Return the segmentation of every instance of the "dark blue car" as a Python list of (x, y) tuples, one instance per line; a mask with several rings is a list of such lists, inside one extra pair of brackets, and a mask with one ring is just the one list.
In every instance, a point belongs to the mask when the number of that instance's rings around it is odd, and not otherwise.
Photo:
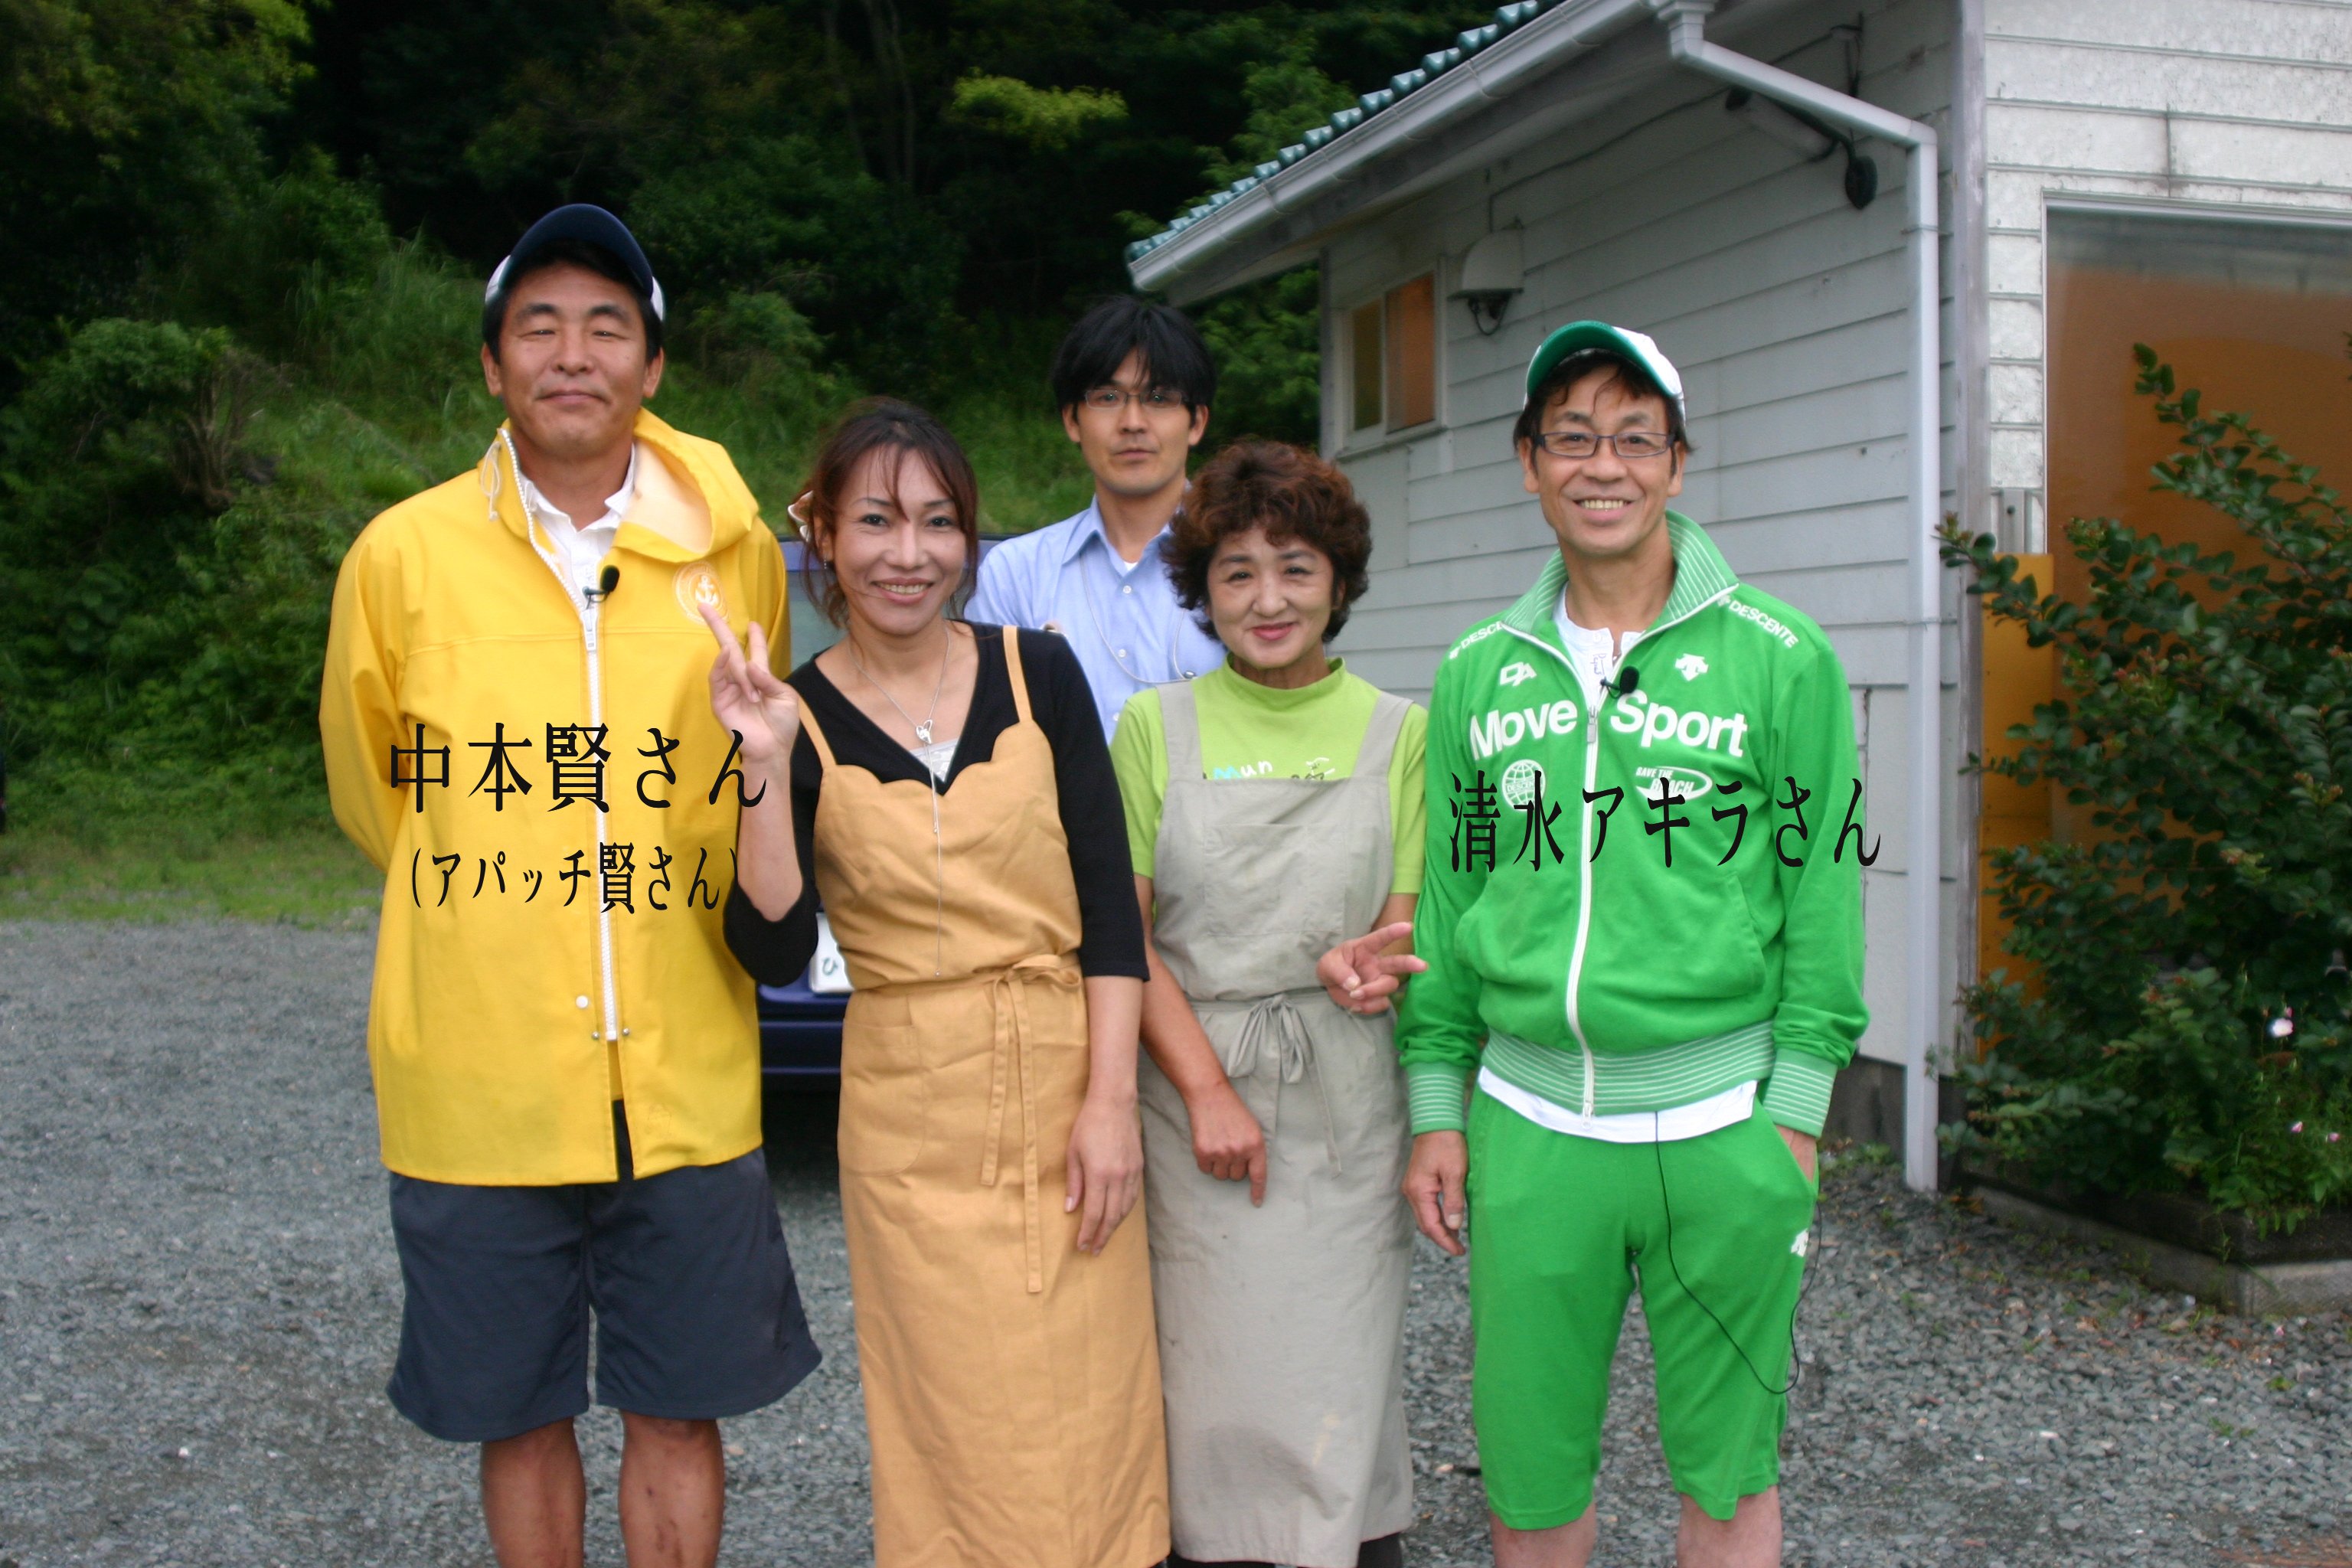
[[(841, 1028), (848, 998), (845, 979), (838, 973), (839, 958), (827, 941), (807, 972), (784, 986), (761, 985), (757, 989), (763, 1077), (770, 1087), (832, 1089), (838, 1082), (841, 1055)], [(801, 587), (805, 551), (800, 541), (787, 540), (783, 545), (793, 599), (792, 664), (794, 668), (838, 639), (840, 632), (813, 610)], [(983, 556), (1002, 537), (984, 534), (980, 542)], [(813, 978), (827, 989), (813, 988)]]

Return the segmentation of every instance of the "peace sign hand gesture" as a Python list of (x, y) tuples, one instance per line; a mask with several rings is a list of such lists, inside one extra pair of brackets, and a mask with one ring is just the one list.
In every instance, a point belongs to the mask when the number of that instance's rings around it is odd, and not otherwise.
[(1330, 1000), (1344, 1010), (1362, 1016), (1375, 1016), (1391, 1010), (1392, 997), (1411, 975), (1427, 970), (1426, 962), (1406, 951), (1391, 953), (1382, 951), (1410, 939), (1415, 927), (1407, 921), (1385, 925), (1339, 944), (1319, 960), (1317, 973)]
[(741, 756), (747, 772), (757, 771), (777, 777), (784, 773), (801, 722), (798, 695), (771, 670), (764, 630), (756, 620), (748, 626), (748, 648), (738, 641), (715, 605), (703, 605), (699, 611), (719, 646), (709, 675), (712, 710), (721, 726), (740, 736)]

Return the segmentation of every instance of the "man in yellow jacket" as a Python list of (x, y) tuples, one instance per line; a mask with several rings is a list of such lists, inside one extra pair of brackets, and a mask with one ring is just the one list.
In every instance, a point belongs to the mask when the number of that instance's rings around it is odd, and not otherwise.
[(595, 1321), (597, 1401), (624, 1412), (620, 1518), (632, 1567), (715, 1563), (725, 1493), (718, 1420), (777, 1400), (816, 1364), (762, 1160), (754, 988), (725, 944), (740, 812), (790, 809), (744, 792), (732, 739), (711, 717), (708, 605), (740, 636), (757, 623), (772, 649), (790, 647), (782, 552), (726, 453), (643, 410), (661, 382), (664, 298), (639, 246), (611, 213), (574, 205), (542, 217), (493, 275), (485, 298), (483, 369), (508, 416), (477, 468), (383, 512), (355, 541), (339, 574), (321, 700), (320, 729), (337, 820), (386, 875), (368, 1039), (406, 1300), (392, 1402), (433, 1436), (482, 1444), (482, 1500), (494, 1552), (504, 1567), (581, 1563), (585, 1489), (572, 1420), (587, 1408), (588, 1329)]

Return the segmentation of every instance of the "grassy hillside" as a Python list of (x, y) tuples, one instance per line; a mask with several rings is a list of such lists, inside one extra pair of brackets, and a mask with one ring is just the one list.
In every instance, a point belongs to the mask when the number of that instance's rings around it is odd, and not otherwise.
[[(134, 915), (198, 909), (311, 919), (339, 919), (372, 879), (331, 827), (311, 723), (334, 569), (352, 537), (382, 509), (476, 464), (500, 416), (478, 369), (478, 282), (424, 246), (389, 244), (361, 278), (307, 288), (276, 360), (222, 332), (112, 319), (89, 324), (37, 372), (0, 435), (10, 528), (0, 544), (0, 595), (26, 607), (0, 628), (0, 668), (10, 679), (10, 834), (0, 837), (0, 912)], [(826, 420), (862, 390), (817, 367), (804, 324), (720, 321), (679, 341), (655, 410), (677, 426), (725, 443), (777, 526)], [(939, 401), (980, 472), (985, 527), (1023, 531), (1082, 505), (1087, 481), (1043, 390), (1049, 334), (981, 324), (963, 346), (973, 371)]]

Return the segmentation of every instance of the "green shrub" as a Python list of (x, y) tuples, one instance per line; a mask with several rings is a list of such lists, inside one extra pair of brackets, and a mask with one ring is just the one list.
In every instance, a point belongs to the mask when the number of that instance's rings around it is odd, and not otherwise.
[(2247, 550), (2206, 554), (2110, 520), (2075, 521), (2066, 532), (2090, 572), (2090, 602), (2077, 605), (2046, 595), (1986, 537), (1948, 536), (1946, 560), (1970, 566), (1991, 615), (2024, 626), (2031, 643), (2060, 649), (2062, 700), (2039, 707), (2015, 756), (1982, 764), (2023, 784), (2047, 784), (2089, 812), (2096, 831), (2082, 843), (2033, 843), (1990, 856), (2011, 952), (2038, 972), (2038, 991), (1998, 971), (1963, 996), (1985, 1055), (1962, 1068), (1970, 1108), (1953, 1142), (2022, 1163), (2035, 1177), (2116, 1193), (2187, 1189), (2283, 1230), (2352, 1192), (2352, 520), (2336, 491), (2237, 414), (2210, 414), (2142, 346), (2138, 388), (2179, 435), (2179, 452), (2155, 469), (2158, 487), (2216, 509), (2243, 530)]

